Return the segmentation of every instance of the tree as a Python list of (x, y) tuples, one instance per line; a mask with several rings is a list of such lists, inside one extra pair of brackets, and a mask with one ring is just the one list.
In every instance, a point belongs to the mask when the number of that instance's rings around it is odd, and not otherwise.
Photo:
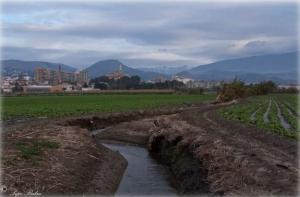
[(14, 85), (13, 90), (13, 92), (23, 92), (23, 87), (20, 85), (19, 84), (17, 81)]
[(252, 85), (252, 94), (255, 95), (263, 95), (273, 92), (277, 89), (277, 87), (275, 83), (271, 81), (266, 81), (262, 82), (258, 84)]
[(219, 91), (218, 98), (217, 96), (217, 101), (221, 102), (232, 101), (230, 100), (241, 98), (245, 96), (246, 94), (246, 88), (244, 82), (236, 78), (230, 83), (223, 83), (220, 88)]
[(135, 75), (133, 76), (131, 76), (131, 88), (136, 88), (134, 89), (138, 88), (139, 88), (139, 87), (141, 80), (139, 76)]
[(97, 82), (96, 84), (95, 82), (94, 88), (104, 90), (108, 89), (108, 87), (109, 87), (107, 83), (103, 82)]
[(84, 88), (88, 88), (88, 84), (85, 82), (82, 87)]
[(90, 80), (90, 81), (89, 85), (90, 84), (96, 83), (103, 82), (109, 83), (110, 81), (110, 79), (106, 76), (101, 76)]
[(121, 89), (130, 89), (131, 83), (131, 78), (127, 76), (125, 76), (117, 80), (118, 87), (116, 88)]

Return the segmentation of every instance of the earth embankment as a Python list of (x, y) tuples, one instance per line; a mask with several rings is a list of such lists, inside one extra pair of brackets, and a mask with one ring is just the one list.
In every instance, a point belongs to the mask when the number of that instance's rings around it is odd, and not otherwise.
[(212, 105), (202, 105), (202, 106), (170, 115), (164, 115), (121, 123), (107, 129), (97, 134), (97, 138), (118, 140), (120, 135), (120, 140), (134, 143), (147, 144), (150, 153), (160, 161), (168, 166), (176, 178), (179, 191), (184, 194), (199, 194), (252, 195), (297, 195), (298, 174), (297, 151), (297, 142), (279, 136), (273, 133), (259, 129), (253, 126), (243, 124), (227, 120), (217, 115), (216, 109), (222, 106)]
[[(7, 127), (3, 137), (3, 183), (8, 189), (8, 194), (16, 191), (25, 193), (31, 190), (47, 194), (113, 194), (121, 180), (127, 161), (120, 155), (100, 145), (92, 136), (104, 140), (114, 140), (139, 144), (147, 147), (152, 156), (162, 163), (168, 166), (175, 178), (174, 182), (179, 192), (183, 194), (242, 195), (297, 195), (298, 173), (298, 167), (297, 142), (279, 136), (275, 134), (255, 127), (224, 119), (216, 114), (216, 109), (225, 106), (205, 104), (199, 106), (160, 113), (146, 113), (142, 112), (130, 115), (120, 113), (101, 116), (89, 116), (69, 118), (63, 120), (43, 121), (15, 126)], [(44, 148), (35, 152), (36, 140), (41, 140)], [(31, 151), (20, 151), (19, 146)], [(94, 132), (99, 128), (99, 132)]]

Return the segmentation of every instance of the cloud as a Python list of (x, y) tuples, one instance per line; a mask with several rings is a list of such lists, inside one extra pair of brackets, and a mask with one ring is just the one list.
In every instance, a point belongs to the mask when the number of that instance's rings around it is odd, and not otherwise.
[(297, 43), (298, 39), (297, 24), (297, 6), (293, 3), (228, 3), (224, 4), (193, 2), (156, 3), (108, 2), (68, 2), (40, 2), (28, 3), (4, 2), (2, 15), (3, 21), (1, 28), (3, 32), (3, 58), (24, 59), (36, 59), (66, 63), (78, 66), (86, 65), (105, 58), (119, 59), (129, 63), (136, 67), (154, 64), (159, 65), (178, 65), (182, 64), (197, 65), (224, 59), (268, 53), (279, 53), (298, 49)]

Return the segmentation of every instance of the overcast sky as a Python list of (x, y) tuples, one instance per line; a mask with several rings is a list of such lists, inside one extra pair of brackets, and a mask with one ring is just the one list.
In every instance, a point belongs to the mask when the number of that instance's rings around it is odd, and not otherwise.
[(79, 68), (87, 66), (100, 60), (111, 59), (117, 59), (130, 66), (139, 67), (164, 65), (173, 66), (189, 65), (194, 66), (225, 59), (272, 53), (281, 53), (298, 50), (297, 45), (298, 41), (297, 24), (297, 3), (290, 3), (223, 3), (184, 2), (162, 3), (141, 3), (131, 2), (123, 3), (93, 2), (85, 3), (81, 2), (71, 3), (52, 3), (39, 1), (31, 3), (5, 3), (2, 7), (2, 55), (4, 59), (39, 60), (64, 63)]

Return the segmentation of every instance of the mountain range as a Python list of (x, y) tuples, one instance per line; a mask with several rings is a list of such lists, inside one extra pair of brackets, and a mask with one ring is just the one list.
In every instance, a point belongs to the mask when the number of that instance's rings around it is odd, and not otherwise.
[(92, 65), (85, 69), (87, 71), (90, 78), (93, 78), (113, 72), (117, 70), (119, 70), (120, 64), (122, 67), (123, 74), (124, 73), (130, 75), (137, 75), (141, 77), (141, 79), (146, 80), (150, 80), (155, 78), (159, 76), (161, 76), (168, 79), (171, 76), (155, 72), (149, 71), (145, 71), (129, 67), (117, 60), (103, 60), (105, 61), (100, 61)]
[[(250, 83), (268, 80), (272, 80), (281, 84), (297, 84), (298, 75), (298, 52), (289, 52), (291, 53), (264, 55), (248, 57), (236, 59), (225, 60), (203, 65), (199, 65), (189, 70), (186, 65), (177, 69), (181, 71), (175, 75), (177, 75), (198, 80), (231, 80), (236, 77), (246, 82)], [(150, 68), (142, 70), (130, 67), (117, 60), (104, 60), (93, 64), (84, 69), (88, 72), (89, 77), (93, 78), (113, 72), (119, 69), (121, 64), (123, 72), (129, 75), (139, 75), (144, 80), (150, 80), (160, 76), (169, 79), (174, 75), (176, 69), (171, 70), (165, 67), (161, 69)], [(31, 76), (34, 76), (34, 69), (38, 66), (53, 69), (57, 69), (60, 64), (63, 71), (74, 72), (76, 69), (70, 66), (62, 64), (37, 61), (5, 60), (1, 61), (2, 67), (2, 75), (6, 76), (11, 74), (24, 72)], [(170, 72), (163, 72), (168, 70)], [(154, 70), (158, 72), (150, 71)]]
[[(167, 79), (170, 79), (170, 75), (166, 75), (164, 74), (136, 69), (127, 66), (117, 60), (103, 60), (105, 61), (100, 61), (84, 69), (87, 71), (90, 78), (94, 78), (100, 76), (119, 70), (119, 66), (122, 65), (122, 69), (124, 73), (131, 76), (136, 75), (140, 76), (144, 80), (150, 80), (156, 77), (161, 76)], [(16, 75), (22, 73), (26, 73), (33, 78), (34, 74), (35, 67), (42, 67), (54, 70), (58, 69), (59, 65), (61, 65), (62, 70), (68, 72), (73, 72), (77, 70), (76, 68), (63, 64), (46, 62), (38, 61), (32, 61), (10, 60), (1, 60), (2, 71), (2, 75), (7, 76)]]
[(32, 76), (34, 75), (34, 71), (36, 67), (42, 67), (54, 70), (57, 70), (60, 64), (62, 71), (72, 72), (76, 71), (76, 69), (70, 66), (63, 64), (56, 63), (52, 63), (40, 61), (31, 61), (11, 60), (2, 60), (1, 63), (2, 71), (2, 75), (5, 76), (10, 76), (14, 74), (26, 73), (30, 76)]
[(267, 80), (272, 80), (278, 83), (284, 84), (293, 83), (297, 83), (298, 75), (298, 52), (289, 52), (291, 53), (277, 54), (266, 55), (247, 57), (243, 58), (226, 60), (204, 65), (197, 66), (189, 70), (178, 73), (178, 75), (194, 79), (202, 80), (230, 80), (236, 77), (244, 81), (249, 83)]
[(185, 65), (183, 66), (162, 66), (146, 67), (139, 67), (138, 69), (142, 70), (147, 72), (155, 70), (156, 72), (161, 73), (167, 75), (176, 75), (178, 73), (189, 70), (192, 67)]

